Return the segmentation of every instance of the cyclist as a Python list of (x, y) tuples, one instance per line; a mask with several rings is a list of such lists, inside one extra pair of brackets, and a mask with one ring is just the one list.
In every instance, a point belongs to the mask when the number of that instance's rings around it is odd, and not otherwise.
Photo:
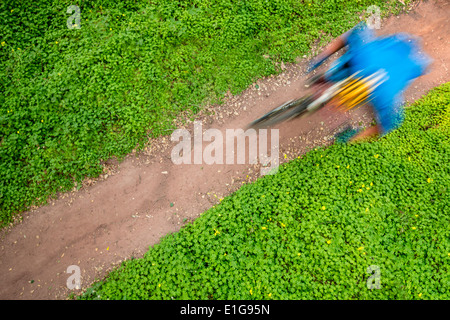
[[(360, 94), (353, 97), (353, 102), (364, 100), (371, 103), (378, 124), (363, 131), (353, 130), (352, 135), (346, 141), (354, 141), (375, 135), (383, 136), (401, 125), (404, 119), (403, 108), (403, 92), (411, 83), (414, 79), (426, 73), (431, 61), (427, 55), (421, 52), (420, 46), (417, 40), (408, 34), (402, 33), (389, 36), (377, 37), (372, 30), (363, 22), (339, 37), (311, 62), (308, 68), (308, 73), (320, 66), (329, 56), (345, 47), (347, 51), (330, 66), (321, 80), (326, 83), (339, 81), (356, 74), (361, 90), (357, 90)], [(347, 97), (340, 97), (348, 102)], [(347, 93), (352, 90), (342, 91)]]

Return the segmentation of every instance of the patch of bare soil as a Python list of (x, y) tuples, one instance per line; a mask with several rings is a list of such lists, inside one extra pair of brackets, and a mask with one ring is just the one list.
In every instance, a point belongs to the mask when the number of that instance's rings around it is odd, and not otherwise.
[[(23, 221), (2, 232), (0, 247), (0, 299), (66, 299), (70, 292), (79, 293), (68, 289), (66, 283), (69, 276), (66, 272), (70, 265), (80, 266), (82, 288), (86, 288), (96, 279), (102, 278), (110, 269), (132, 256), (139, 257), (168, 233), (175, 232), (244, 184), (253, 181), (260, 176), (260, 164), (244, 164), (208, 164), (185, 164), (177, 165), (172, 162), (171, 151), (178, 142), (172, 142), (168, 136), (152, 140), (144, 152), (130, 154), (121, 164), (110, 160), (105, 166), (104, 172), (99, 179), (87, 179), (80, 190), (66, 193), (48, 205), (25, 212)], [(226, 138), (226, 129), (244, 128), (248, 123), (281, 103), (301, 96), (305, 89), (303, 85), (305, 65), (304, 59), (298, 63), (281, 66), (284, 71), (279, 75), (259, 80), (240, 95), (230, 96), (223, 105), (208, 107), (198, 118), (204, 131), (211, 128), (219, 130)], [(412, 101), (420, 97), (432, 88), (449, 81), (450, 55), (450, 5), (447, 0), (421, 2), (413, 11), (384, 20), (379, 34), (406, 32), (422, 37), (424, 49), (434, 60), (431, 72), (415, 81), (405, 94), (408, 101)], [(279, 162), (283, 163), (302, 155), (309, 149), (331, 143), (333, 134), (343, 123), (351, 123), (367, 125), (373, 120), (370, 108), (364, 107), (347, 114), (338, 114), (323, 110), (308, 118), (294, 120), (279, 126)], [(189, 132), (193, 133), (193, 122), (188, 122), (184, 126)]]

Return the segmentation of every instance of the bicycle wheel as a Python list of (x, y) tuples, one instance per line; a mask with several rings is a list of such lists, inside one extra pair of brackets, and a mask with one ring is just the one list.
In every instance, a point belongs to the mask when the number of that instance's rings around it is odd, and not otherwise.
[(312, 99), (309, 95), (295, 100), (291, 100), (272, 110), (267, 113), (261, 117), (255, 120), (246, 127), (256, 129), (266, 128), (291, 119), (305, 112)]

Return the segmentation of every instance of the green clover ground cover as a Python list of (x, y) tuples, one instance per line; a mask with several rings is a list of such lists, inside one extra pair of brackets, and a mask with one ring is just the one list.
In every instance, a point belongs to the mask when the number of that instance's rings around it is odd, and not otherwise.
[[(401, 128), (378, 140), (350, 145), (338, 144), (310, 151), (304, 157), (281, 166), (277, 174), (265, 176), (253, 183), (244, 186), (177, 232), (166, 236), (146, 253), (143, 258), (125, 261), (106, 278), (87, 289), (80, 299), (450, 299), (450, 195), (450, 82), (435, 89), (407, 109), (405, 123)], [(381, 289), (368, 290), (368, 266), (379, 266)]]
[(87, 176), (97, 176), (101, 171), (103, 162), (114, 156), (121, 158), (135, 148), (140, 148), (152, 137), (170, 133), (174, 129), (172, 120), (183, 111), (192, 116), (207, 102), (220, 102), (226, 91), (238, 93), (258, 78), (279, 72), (277, 62), (295, 61), (295, 57), (306, 54), (316, 39), (320, 38), (322, 43), (346, 31), (359, 21), (359, 14), (373, 4), (379, 5), (383, 13), (403, 7), (397, 0), (275, 0), (251, 0), (238, 2), (229, 0), (189, 1), (162, 0), (154, 1), (96, 1), (76, 1), (81, 10), (81, 29), (67, 29), (67, 21), (72, 13), (67, 13), (67, 8), (74, 3), (68, 0), (2, 0), (0, 7), (0, 226), (11, 222), (15, 213), (25, 210), (30, 206), (42, 204), (58, 192), (69, 190)]

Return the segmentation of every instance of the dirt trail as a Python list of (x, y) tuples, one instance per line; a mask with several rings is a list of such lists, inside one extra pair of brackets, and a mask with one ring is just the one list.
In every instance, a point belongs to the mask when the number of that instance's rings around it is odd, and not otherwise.
[[(260, 175), (258, 166), (245, 164), (223, 165), (192, 164), (188, 165), (174, 165), (171, 159), (171, 150), (177, 144), (166, 137), (152, 141), (152, 147), (141, 154), (131, 154), (120, 164), (110, 163), (101, 178), (94, 181), (88, 179), (80, 190), (64, 194), (52, 203), (25, 213), (23, 221), (10, 229), (2, 232), (0, 248), (0, 299), (65, 299), (71, 291), (67, 289), (66, 282), (69, 276), (66, 271), (71, 264), (81, 268), (81, 282), (83, 289), (127, 257), (138, 257), (165, 234), (177, 231), (185, 222), (193, 219), (246, 182), (255, 180)], [(405, 94), (407, 100), (411, 101), (423, 95), (430, 89), (450, 80), (450, 5), (447, 0), (422, 2), (412, 12), (388, 19), (383, 22), (378, 34), (406, 32), (422, 37), (424, 49), (434, 60), (431, 73), (415, 81)], [(212, 107), (218, 114), (202, 118), (203, 130), (210, 128), (220, 129), (225, 138), (225, 130), (242, 128), (257, 116), (286, 101), (301, 95), (305, 62), (301, 61), (297, 64), (282, 66), (286, 70), (278, 76), (260, 80), (238, 96), (230, 97), (224, 105)], [(281, 127), (279, 133), (279, 157), (281, 164), (315, 146), (330, 143), (328, 139), (332, 133), (328, 128), (336, 126), (347, 119), (343, 116), (330, 116), (322, 113), (307, 119), (295, 120)], [(360, 108), (351, 115), (352, 122), (370, 123), (372, 116), (368, 108)], [(185, 127), (192, 133), (192, 123)]]

